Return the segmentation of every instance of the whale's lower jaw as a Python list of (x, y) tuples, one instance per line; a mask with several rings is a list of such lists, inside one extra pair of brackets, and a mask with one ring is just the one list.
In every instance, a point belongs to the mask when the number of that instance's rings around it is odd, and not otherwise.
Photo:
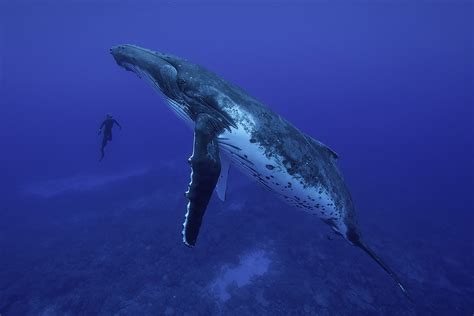
[(160, 95), (161, 95), (172, 112), (180, 119), (185, 122), (186, 125), (192, 129), (194, 127), (194, 123), (189, 116), (185, 109), (187, 107), (183, 104), (181, 104), (167, 96), (162, 90), (158, 82), (146, 71), (137, 66), (130, 64), (126, 63), (122, 66), (126, 69), (135, 73), (139, 78), (143, 80), (154, 90)]
[(309, 213), (316, 215), (324, 221), (334, 223), (338, 232), (344, 235), (345, 231), (345, 225), (343, 221), (344, 212), (341, 210), (337, 210), (333, 199), (325, 188), (321, 186), (316, 187), (307, 185), (305, 181), (301, 176), (289, 174), (282, 162), (285, 158), (274, 155), (269, 159), (259, 144), (251, 141), (251, 135), (246, 132), (244, 128), (238, 128), (222, 134), (218, 138), (221, 151), (231, 162), (235, 166), (239, 168), (243, 173), (254, 179), (269, 190), (276, 194), (287, 203)]

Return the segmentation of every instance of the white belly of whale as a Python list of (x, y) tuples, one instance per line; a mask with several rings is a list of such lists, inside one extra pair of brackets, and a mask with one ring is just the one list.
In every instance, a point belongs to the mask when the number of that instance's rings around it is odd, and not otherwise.
[(277, 194), (289, 204), (308, 212), (316, 215), (322, 219), (328, 219), (341, 220), (341, 212), (335, 208), (335, 203), (325, 188), (306, 185), (304, 179), (298, 175), (293, 175), (289, 174), (283, 164), (284, 158), (273, 154), (270, 158), (266, 156), (263, 149), (255, 142), (251, 142), (251, 135), (246, 132), (244, 128), (234, 128), (221, 134), (218, 138), (221, 151), (230, 160), (232, 165), (236, 166), (249, 176), (259, 182), (271, 191)]

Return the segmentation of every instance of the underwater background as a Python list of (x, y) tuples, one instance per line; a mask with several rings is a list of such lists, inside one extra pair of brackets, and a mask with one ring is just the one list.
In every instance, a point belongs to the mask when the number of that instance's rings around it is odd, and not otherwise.
[[(211, 1), (26, 1), (0, 0), (0, 315), (470, 315), (474, 314), (473, 9), (473, 1)], [(286, 118), (302, 131), (327, 144), (339, 154), (339, 164), (357, 207), (360, 228), (367, 243), (397, 272), (413, 298), (410, 302), (390, 279), (368, 256), (333, 233), (318, 219), (286, 204), (236, 170), (230, 171), (226, 203), (212, 197), (196, 247), (190, 250), (181, 243), (181, 231), (187, 201), (183, 194), (189, 182), (190, 169), (187, 160), (192, 151), (193, 133), (168, 108), (162, 98), (141, 79), (117, 66), (108, 48), (126, 42), (187, 58), (233, 82)], [(107, 146), (105, 159), (98, 163), (100, 139), (96, 131), (107, 113), (113, 114), (124, 130), (114, 129), (114, 140)]]

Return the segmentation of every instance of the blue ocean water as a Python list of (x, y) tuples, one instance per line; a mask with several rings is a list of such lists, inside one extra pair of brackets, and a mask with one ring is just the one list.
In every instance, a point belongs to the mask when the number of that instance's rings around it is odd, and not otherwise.
[[(474, 311), (474, 184), (473, 145), (473, 3), (469, 1), (199, 1), (105, 1), (2, 0), (0, 8), (0, 315), (471, 315)], [(364, 238), (402, 279), (414, 301), (407, 300), (389, 277), (366, 255), (334, 234), (318, 219), (289, 206), (235, 170), (230, 171), (227, 202), (211, 199), (196, 248), (183, 247), (180, 234), (187, 201), (183, 194), (189, 182), (190, 169), (187, 160), (192, 151), (192, 132), (169, 110), (163, 100), (141, 80), (117, 66), (108, 48), (125, 42), (184, 57), (211, 70), (250, 93), (306, 133), (332, 147), (340, 156), (338, 163), (352, 192)], [(96, 132), (105, 115), (111, 112), (124, 128), (116, 131), (103, 161), (98, 163), (100, 139)]]

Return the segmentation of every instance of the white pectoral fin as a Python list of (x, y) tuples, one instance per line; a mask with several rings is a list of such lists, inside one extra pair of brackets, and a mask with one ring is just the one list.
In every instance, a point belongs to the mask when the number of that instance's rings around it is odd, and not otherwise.
[(226, 196), (227, 182), (228, 175), (230, 166), (230, 163), (228, 158), (221, 154), (220, 159), (221, 157), (221, 170), (217, 185), (216, 186), (215, 190), (218, 196), (221, 201), (225, 201)]

